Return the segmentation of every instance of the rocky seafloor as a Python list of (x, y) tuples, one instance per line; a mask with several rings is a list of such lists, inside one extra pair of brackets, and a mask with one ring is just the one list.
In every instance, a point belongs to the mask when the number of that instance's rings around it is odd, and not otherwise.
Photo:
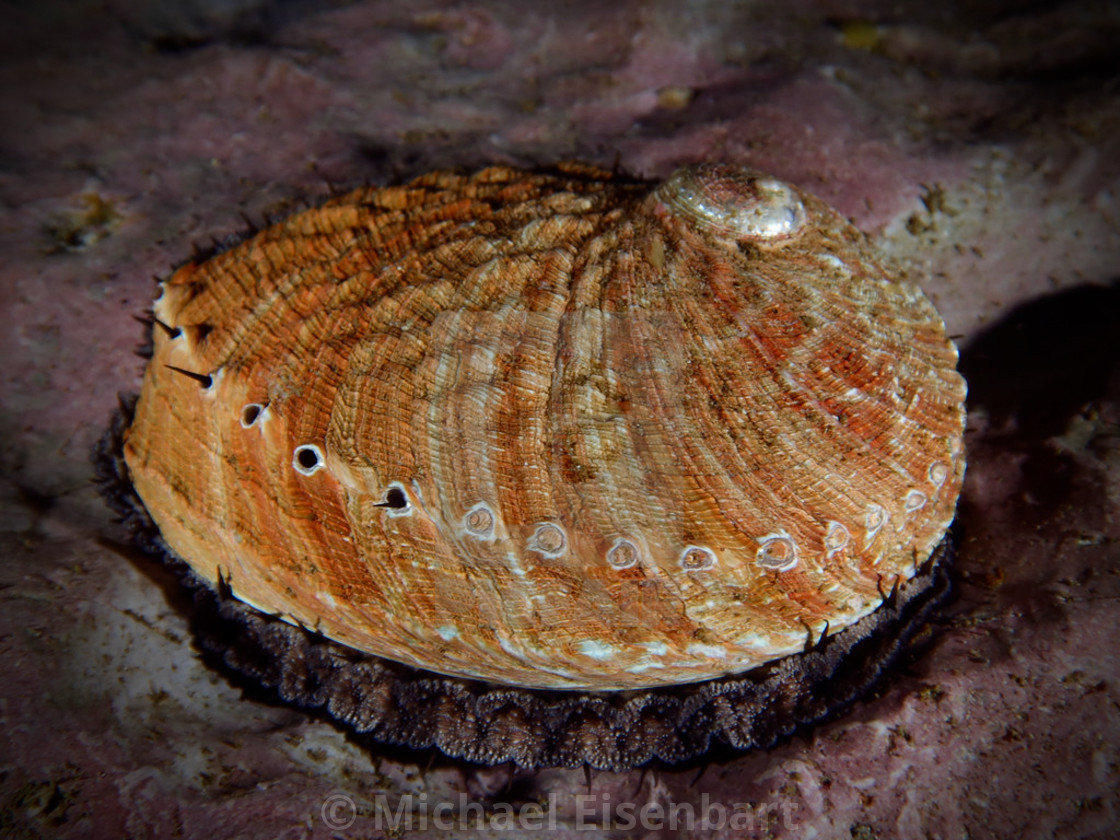
[[(1120, 521), (1120, 59), (1120, 11), (1103, 3), (954, 2), (618, 3), (455, 3), (53, 1), (6, 6), (0, 36), (0, 398), (0, 834), (12, 837), (362, 837), (409, 836), (452, 836), (419, 818), (437, 802), (478, 807), (491, 822), (454, 836), (544, 832), (551, 836), (867, 838), (1112, 838), (1120, 829)], [(854, 219), (937, 303), (959, 345), (970, 388), (969, 468), (957, 526), (956, 596), (932, 626), (928, 646), (843, 717), (800, 733), (768, 751), (622, 773), (472, 767), (433, 754), (370, 746), (227, 678), (192, 648), (189, 603), (163, 569), (132, 549), (91, 485), (88, 455), (123, 392), (136, 391), (143, 362), (134, 354), (157, 276), (224, 237), (353, 185), (402, 179), (438, 166), (535, 165), (575, 158), (654, 178), (697, 159), (742, 161), (808, 188)], [(509, 809), (532, 815), (546, 814), (523, 825), (502, 820)], [(677, 827), (656, 817), (676, 805)]]

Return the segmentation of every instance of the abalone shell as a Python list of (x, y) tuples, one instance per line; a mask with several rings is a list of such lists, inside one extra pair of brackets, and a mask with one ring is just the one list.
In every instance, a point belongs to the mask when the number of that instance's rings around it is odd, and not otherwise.
[(437, 673), (523, 688), (611, 690), (671, 686), (740, 673), (805, 650), (867, 617), (926, 564), (952, 520), (963, 476), (964, 384), (941, 319), (918, 287), (890, 276), (862, 234), (832, 209), (795, 187), (740, 167), (701, 164), (656, 185), (577, 165), (536, 173), (496, 167), (471, 175), (439, 171), (398, 187), (361, 189), (282, 222), (205, 261), (188, 263), (161, 285), (152, 358), (123, 448), (129, 477), (169, 549), (203, 578), (249, 605), (357, 650)]

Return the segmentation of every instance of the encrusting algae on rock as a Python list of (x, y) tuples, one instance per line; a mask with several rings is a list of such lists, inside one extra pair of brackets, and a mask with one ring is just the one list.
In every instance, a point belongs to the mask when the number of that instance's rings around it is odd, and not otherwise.
[[(204, 262), (186, 264), (161, 286), (152, 356), (115, 471), (131, 483), (167, 550), (234, 598), (224, 608), (251, 615), (238, 601), (324, 637), (349, 663), (318, 665), (316, 697), (292, 696), (383, 737), (481, 760), (626, 766), (657, 756), (673, 761), (704, 750), (713, 735), (740, 747), (762, 743), (851, 700), (902, 646), (940, 589), (935, 553), (952, 519), (963, 476), (964, 383), (941, 319), (918, 288), (889, 277), (861, 233), (824, 204), (789, 184), (737, 166), (708, 164), (684, 168), (657, 186), (574, 164), (538, 173), (495, 167), (470, 176), (438, 171), (400, 187), (361, 189), (281, 222)], [(465, 736), (444, 732), (421, 712), (401, 711), (406, 685), (427, 679), (427, 703), (476, 721)], [(284, 692), (285, 664), (241, 667)], [(384, 689), (373, 717), (358, 715), (354, 691)], [(370, 685), (362, 689), (341, 673), (368, 659)], [(744, 723), (751, 704), (773, 707), (762, 723)], [(872, 651), (855, 643), (871, 634), (886, 638)], [(832, 680), (833, 699), (810, 696)], [(478, 704), (498, 694), (504, 701), (486, 712)]]

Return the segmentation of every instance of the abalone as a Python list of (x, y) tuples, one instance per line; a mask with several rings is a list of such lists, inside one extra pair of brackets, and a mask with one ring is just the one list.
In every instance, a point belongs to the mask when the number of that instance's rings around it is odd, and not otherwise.
[[(204, 261), (187, 263), (161, 285), (150, 361), (132, 420), (119, 437), (127, 476), (167, 550), (207, 582), (262, 613), (319, 635), (334, 650), (378, 657), (378, 674), (415, 672), (444, 707), (450, 695), (477, 698), (502, 689), (574, 710), (583, 697), (616, 709), (638, 697), (724, 696), (735, 679), (759, 686), (808, 651), (851, 649), (874, 625), (904, 635), (882, 604), (892, 592), (925, 593), (964, 478), (964, 383), (941, 318), (917, 286), (891, 277), (863, 235), (827, 205), (796, 187), (740, 166), (708, 164), (684, 168), (658, 185), (575, 164), (536, 173), (496, 167), (471, 175), (438, 171), (397, 187), (361, 189), (281, 222)], [(564, 752), (573, 712), (551, 732), (537, 732), (536, 753), (439, 745), (475, 759), (620, 765), (697, 752), (682, 743), (680, 723), (649, 723), (659, 734), (624, 760), (618, 744)], [(807, 713), (785, 696), (790, 712), (770, 729), (785, 732)], [(349, 709), (337, 686), (308, 703)], [(838, 702), (869, 681), (861, 670)], [(395, 740), (440, 742), (430, 733)]]

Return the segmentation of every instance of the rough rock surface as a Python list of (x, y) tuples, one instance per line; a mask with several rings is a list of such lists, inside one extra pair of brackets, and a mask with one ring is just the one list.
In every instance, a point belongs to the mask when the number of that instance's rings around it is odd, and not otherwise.
[[(593, 804), (648, 806), (646, 830), (626, 830), (625, 808), (616, 810), (618, 833), (644, 836), (913, 837), (1114, 837), (1119, 819), (1114, 791), (1120, 786), (1120, 577), (1118, 561), (1120, 379), (1114, 327), (1120, 319), (1120, 147), (1116, 14), (1094, 3), (891, 4), (880, 2), (573, 4), (533, 16), (511, 2), (317, 5), (309, 2), (82, 2), (14, 6), (0, 35), (0, 282), (3, 288), (0, 609), (0, 832), (13, 837), (205, 836), (284, 837), (379, 836), (378, 804), (483, 803), (490, 815), (544, 799), (558, 835), (587, 836)], [(957, 597), (933, 630), (930, 649), (845, 716), (762, 753), (717, 756), (706, 764), (617, 774), (468, 768), (425, 754), (365, 748), (326, 724), (266, 701), (210, 669), (191, 648), (188, 608), (164, 571), (127, 549), (90, 485), (87, 454), (123, 391), (136, 390), (142, 362), (132, 354), (155, 275), (247, 224), (328, 195), (329, 187), (410, 176), (435, 167), (547, 163), (570, 157), (659, 178), (684, 161), (726, 159), (750, 164), (805, 187), (849, 215), (933, 295), (961, 345), (970, 386), (970, 463), (961, 510)], [(741, 804), (754, 829), (696, 820), (661, 830), (651, 817), (666, 805)]]

